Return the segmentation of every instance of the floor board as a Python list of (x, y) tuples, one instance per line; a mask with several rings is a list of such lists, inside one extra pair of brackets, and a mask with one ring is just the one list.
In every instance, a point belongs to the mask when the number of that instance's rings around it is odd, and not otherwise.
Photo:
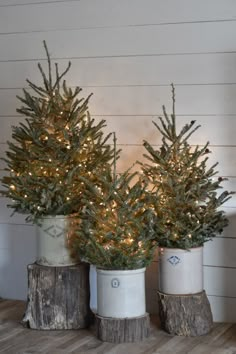
[(151, 333), (150, 337), (142, 342), (136, 343), (120, 344), (104, 343), (98, 340), (94, 334), (94, 328), (83, 330), (51, 331), (42, 331), (23, 328), (20, 322), (24, 313), (25, 305), (24, 301), (0, 300), (0, 354), (101, 354), (197, 354), (236, 354), (236, 324), (224, 324), (220, 323), (214, 324), (214, 328), (208, 335), (199, 337), (185, 337), (171, 336), (160, 329), (159, 323), (157, 317), (151, 317)]

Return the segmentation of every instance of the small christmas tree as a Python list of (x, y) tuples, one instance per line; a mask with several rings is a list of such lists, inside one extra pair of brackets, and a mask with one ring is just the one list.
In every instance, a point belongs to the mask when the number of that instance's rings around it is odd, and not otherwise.
[(38, 67), (43, 79), (43, 86), (41, 87), (27, 80), (29, 87), (34, 93), (23, 89), (24, 97), (17, 97), (24, 105), (16, 111), (27, 117), (25, 122), (13, 127), (12, 137), (15, 142), (8, 142), (7, 158), (4, 159), (7, 165), (6, 171), (10, 174), (2, 178), (2, 184), (7, 188), (2, 194), (12, 199), (13, 203), (7, 206), (14, 208), (14, 212), (28, 214), (26, 221), (37, 221), (41, 216), (50, 215), (68, 215), (79, 212), (83, 207), (81, 199), (86, 187), (78, 176), (84, 176), (93, 183), (96, 183), (95, 171), (98, 175), (101, 170), (111, 163), (113, 156), (113, 150), (107, 142), (111, 134), (104, 137), (102, 129), (106, 126), (103, 119), (97, 125), (88, 113), (88, 104), (91, 93), (86, 99), (78, 97), (82, 89), (77, 87), (73, 90), (68, 87), (64, 78), (71, 66), (70, 62), (64, 72), (60, 74), (56, 62), (55, 67), (55, 77), (53, 79), (51, 59), (45, 41), (44, 42), (48, 64), (48, 77), (39, 62)]
[(80, 259), (95, 265), (100, 268), (110, 270), (119, 270), (136, 269), (146, 267), (152, 261), (154, 252), (157, 246), (154, 240), (155, 233), (153, 227), (154, 211), (150, 208), (145, 207), (150, 203), (150, 196), (147, 190), (147, 182), (139, 177), (136, 171), (130, 175), (129, 170), (118, 175), (116, 172), (116, 157), (114, 157), (114, 169), (108, 166), (101, 176), (98, 176), (99, 183), (99, 187), (95, 187), (83, 177), (82, 179), (88, 186), (83, 202), (86, 206), (84, 216), (77, 226), (77, 229), (71, 243), (74, 253), (79, 255)]
[(232, 192), (224, 191), (219, 195), (218, 191), (221, 187), (221, 182), (227, 179), (221, 177), (214, 179), (213, 177), (218, 173), (215, 170), (217, 163), (209, 168), (207, 166), (208, 154), (210, 153), (208, 141), (203, 147), (193, 147), (188, 143), (188, 139), (200, 126), (194, 127), (196, 121), (192, 121), (186, 125), (177, 133), (176, 126), (175, 103), (175, 92), (173, 84), (172, 87), (173, 111), (169, 118), (164, 105), (163, 110), (164, 117), (159, 117), (160, 123), (152, 122), (162, 135), (162, 146), (157, 150), (144, 140), (144, 146), (148, 153), (144, 155), (149, 162), (142, 164), (142, 169), (144, 173), (149, 179), (152, 189), (159, 197), (156, 203), (152, 205), (155, 208), (157, 217), (156, 222), (156, 230), (157, 240), (160, 246), (164, 247), (179, 248), (187, 249), (192, 247), (201, 246), (217, 234), (222, 232), (228, 221), (223, 211), (217, 209), (231, 197)]

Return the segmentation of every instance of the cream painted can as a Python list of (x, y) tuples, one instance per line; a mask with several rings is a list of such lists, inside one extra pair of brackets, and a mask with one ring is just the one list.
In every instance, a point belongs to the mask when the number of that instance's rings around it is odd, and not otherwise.
[(41, 265), (48, 266), (54, 266), (58, 267), (63, 266), (69, 266), (78, 263), (71, 258), (69, 249), (68, 248), (68, 243), (70, 235), (69, 229), (70, 223), (70, 218), (63, 216), (49, 216), (43, 218), (39, 220), (40, 224), (36, 226), (37, 228), (37, 254), (36, 263)]
[(159, 290), (164, 293), (169, 294), (192, 294), (200, 292), (203, 290), (203, 247), (196, 247), (188, 250), (169, 248), (159, 248)]
[(103, 317), (124, 318), (129, 318), (142, 316), (146, 313), (145, 294), (145, 272), (146, 268), (140, 268), (142, 269), (130, 270), (107, 270), (97, 269), (97, 311), (98, 315)]

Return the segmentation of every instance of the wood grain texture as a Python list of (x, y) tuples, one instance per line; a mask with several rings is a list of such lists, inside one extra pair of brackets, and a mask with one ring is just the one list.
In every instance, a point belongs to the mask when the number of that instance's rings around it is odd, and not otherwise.
[(105, 342), (118, 343), (123, 343), (136, 342), (141, 341), (149, 337), (150, 327), (150, 323), (149, 314), (146, 314), (143, 316), (132, 318), (108, 318), (96, 315), (95, 317), (96, 323), (96, 332), (97, 338)]
[(236, 325), (230, 324), (214, 324), (212, 330), (209, 334), (199, 337), (183, 337), (170, 335), (160, 329), (159, 319), (155, 316), (151, 316), (150, 336), (141, 342), (133, 343), (123, 343), (117, 344), (113, 343), (103, 342), (96, 338), (95, 325), (89, 329), (79, 330), (73, 330), (37, 331), (25, 328), (19, 323), (24, 312), (25, 306), (25, 302), (20, 301), (0, 300), (0, 354), (7, 354), (82, 354), (172, 354), (235, 354), (236, 350)]
[(74, 266), (58, 267), (51, 267), (39, 265), (35, 263), (28, 266), (28, 299), (26, 312), (22, 320), (23, 325), (33, 329), (49, 330), (62, 329), (78, 329), (88, 327), (91, 317), (89, 306), (90, 293), (89, 292), (89, 266), (86, 264), (79, 264)]
[(175, 295), (165, 294), (158, 291), (157, 294), (158, 298), (159, 310), (159, 314), (162, 328), (167, 331), (167, 333), (176, 335), (185, 336), (201, 336), (206, 334), (210, 332), (212, 328), (213, 324), (213, 320), (212, 315), (210, 304), (207, 298), (205, 291), (202, 291), (201, 293), (185, 295)]

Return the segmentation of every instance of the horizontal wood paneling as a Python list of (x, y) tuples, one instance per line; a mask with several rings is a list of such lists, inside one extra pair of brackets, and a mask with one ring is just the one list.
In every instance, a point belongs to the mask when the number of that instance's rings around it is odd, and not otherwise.
[[(107, 127), (103, 129), (105, 134), (115, 131), (120, 145), (121, 144), (139, 145), (142, 144), (144, 139), (148, 141), (151, 144), (156, 145), (161, 144), (161, 137), (159, 132), (154, 125), (153, 122), (159, 123), (158, 116), (98, 116), (100, 117), (93, 116), (97, 122), (105, 118)], [(189, 140), (189, 143), (195, 145), (199, 144), (204, 145), (209, 140), (210, 145), (231, 146), (236, 144), (235, 138), (236, 134), (236, 115), (234, 116), (227, 116), (223, 117), (219, 116), (202, 116), (193, 117), (189, 116), (177, 116), (177, 129), (180, 130), (185, 124), (189, 124), (192, 120), (196, 121), (195, 126), (200, 125), (200, 127), (192, 136)], [(20, 115), (16, 117), (11, 116), (5, 117), (0, 117), (1, 130), (0, 131), (0, 141), (5, 142), (11, 138), (12, 130), (12, 126), (18, 126), (20, 122), (25, 122), (25, 118)]]
[(27, 295), (27, 264), (34, 262), (36, 255), (36, 249), (35, 226), (23, 226), (4, 224), (0, 224), (0, 297), (7, 297), (13, 299), (20, 299), (25, 300)]
[[(53, 58), (94, 57), (119, 56), (134, 55), (136, 56), (190, 53), (213, 52), (230, 52), (235, 50), (234, 41), (234, 35), (236, 28), (236, 21), (234, 22), (226, 22), (192, 23), (168, 26), (160, 26), (134, 27), (89, 29), (65, 31), (61, 30), (52, 32), (26, 33), (15, 35), (0, 36), (0, 47), (2, 48), (0, 56), (0, 60), (17, 60), (44, 59), (45, 55), (42, 44), (42, 40), (46, 40)], [(78, 45), (71, 46), (71, 43), (78, 43)], [(216, 33), (220, 34), (217, 36), (213, 35)], [(153, 38), (155, 42), (149, 40)]]
[[(67, 59), (51, 60), (59, 63), (61, 71), (65, 69), (70, 59), (72, 64), (71, 68), (66, 77), (68, 85), (74, 86), (78, 85), (84, 87), (88, 85), (95, 95), (100, 89), (96, 86), (107, 86), (110, 90), (114, 86), (131, 86), (127, 88), (132, 92), (135, 86), (156, 86), (165, 85), (169, 86), (172, 81), (177, 85), (209, 85), (222, 84), (235, 84), (236, 80), (235, 67), (236, 53), (228, 54), (224, 53), (216, 54), (183, 55), (179, 56), (172, 55), (166, 56), (121, 57), (71, 59), (70, 55)], [(0, 62), (1, 77), (0, 88), (16, 88), (27, 87), (26, 78), (30, 78), (31, 81), (42, 84), (42, 79), (36, 64), (40, 62), (47, 72), (46, 55), (41, 41), (36, 41), (33, 48), (40, 47), (42, 52), (42, 59), (37, 59), (34, 61), (16, 61)], [(229, 85), (224, 85), (223, 89), (224, 94), (233, 88)], [(10, 76), (8, 74), (9, 71), (15, 74)], [(53, 41), (57, 41), (56, 35)], [(163, 105), (163, 100), (159, 102)]]
[[(235, 19), (236, 11), (236, 4), (231, 0), (225, 0), (222, 4), (222, 0), (208, 0), (204, 1), (204, 12), (198, 2), (191, 0), (181, 0), (177, 2), (174, 0), (167, 0), (163, 2), (158, 2), (154, 0), (99, 0), (99, 3), (95, 0), (83, 0), (79, 1), (69, 1), (54, 3), (29, 5), (26, 12), (25, 6), (2, 7), (0, 14), (0, 32), (4, 33), (13, 32), (39, 30), (54, 30), (59, 28), (66, 30), (80, 27), (94, 27), (132, 25), (139, 24), (162, 23), (202, 21), (213, 19)], [(20, 3), (26, 3), (30, 0), (25, 1), (21, 0)]]
[(2, 197), (0, 197), (0, 224), (3, 223), (9, 224), (24, 225), (25, 223), (25, 221), (26, 215), (22, 214), (16, 213), (13, 215), (12, 216), (13, 210), (14, 209), (8, 208), (7, 209), (7, 205), (11, 203), (9, 199)]
[(212, 309), (213, 316), (213, 320), (216, 322), (224, 322), (235, 323), (236, 321), (235, 311), (236, 305), (236, 298), (226, 297), (208, 296), (209, 301)]
[(235, 254), (236, 244), (236, 240), (234, 239), (221, 237), (217, 237), (210, 241), (205, 243), (204, 250), (204, 265), (211, 266), (236, 268), (236, 259)]
[(28, 5), (26, 6), (34, 5), (38, 6), (36, 5), (43, 3), (47, 4), (48, 3), (57, 3), (69, 1), (81, 1), (79, 0), (0, 0), (0, 5), (1, 7), (14, 6), (23, 6)]
[[(95, 92), (90, 101), (90, 111), (92, 115), (100, 115), (104, 116), (117, 115), (139, 115), (143, 116), (147, 115), (156, 116), (162, 114), (162, 105), (164, 104), (168, 112), (171, 112), (172, 107), (171, 92), (170, 85), (158, 87), (149, 86), (133, 87), (100, 87), (93, 90), (90, 88), (84, 88), (80, 97), (85, 97), (92, 92)], [(234, 98), (236, 95), (236, 85), (228, 86), (205, 85), (193, 86), (176, 86), (176, 115), (200, 115), (204, 116), (209, 115), (217, 115), (222, 116), (236, 114), (236, 102)], [(19, 102), (16, 98), (16, 94), (22, 96), (22, 90), (19, 89), (15, 90), (0, 90), (0, 98), (1, 116), (15, 116), (16, 110), (19, 106)]]
[[(105, 132), (116, 131), (119, 145), (123, 148), (123, 154), (118, 166), (120, 172), (136, 160), (142, 160), (145, 151), (142, 146), (143, 138), (155, 145), (160, 144), (160, 135), (153, 126), (151, 122), (153, 118), (162, 113), (162, 103), (171, 111), (172, 104), (170, 82), (176, 85), (176, 111), (178, 115), (178, 125), (182, 127), (185, 123), (194, 119), (202, 126), (192, 137), (190, 143), (204, 145), (209, 139), (212, 153), (209, 157), (209, 166), (218, 160), (218, 176), (229, 176), (229, 180), (224, 184), (224, 188), (236, 191), (236, 141), (236, 73), (235, 69), (236, 55), (235, 39), (236, 21), (236, 2), (232, 0), (207, 0), (203, 3), (192, 0), (167, 0), (163, 1), (151, 0), (82, 0), (78, 1), (32, 0), (0, 0), (0, 125), (0, 157), (5, 155), (6, 141), (11, 135), (11, 126), (19, 123), (22, 118), (15, 111), (20, 105), (16, 98), (16, 94), (21, 94), (21, 88), (26, 86), (26, 78), (38, 83), (41, 77), (37, 69), (37, 60), (42, 59), (41, 63), (46, 64), (42, 40), (46, 39), (52, 57), (57, 58), (61, 68), (65, 68), (69, 59), (72, 59), (72, 67), (67, 77), (68, 86), (80, 85), (84, 88), (82, 96), (95, 92), (90, 102), (90, 113), (98, 119), (106, 117), (107, 121)], [(230, 223), (221, 236), (206, 244), (204, 252), (204, 261), (205, 287), (210, 297), (215, 321), (236, 320), (235, 311), (236, 305), (234, 280), (236, 269), (236, 262), (234, 258), (236, 218), (236, 195), (223, 207), (229, 218)], [(6, 198), (0, 198), (0, 296), (26, 298), (26, 264), (35, 259), (35, 227), (24, 223), (25, 215), (10, 216), (11, 210), (6, 208)], [(150, 312), (157, 312), (157, 257), (146, 273), (147, 307)], [(4, 162), (0, 161), (0, 170)], [(5, 173), (1, 169), (0, 177)]]
[[(236, 269), (230, 268), (210, 267), (206, 267), (205, 265), (204, 270), (204, 288), (206, 291), (208, 295), (213, 295), (212, 294), (216, 296), (233, 297), (236, 299), (236, 282), (232, 281), (236, 276)], [(235, 315), (235, 319), (236, 321), (236, 317)]]

